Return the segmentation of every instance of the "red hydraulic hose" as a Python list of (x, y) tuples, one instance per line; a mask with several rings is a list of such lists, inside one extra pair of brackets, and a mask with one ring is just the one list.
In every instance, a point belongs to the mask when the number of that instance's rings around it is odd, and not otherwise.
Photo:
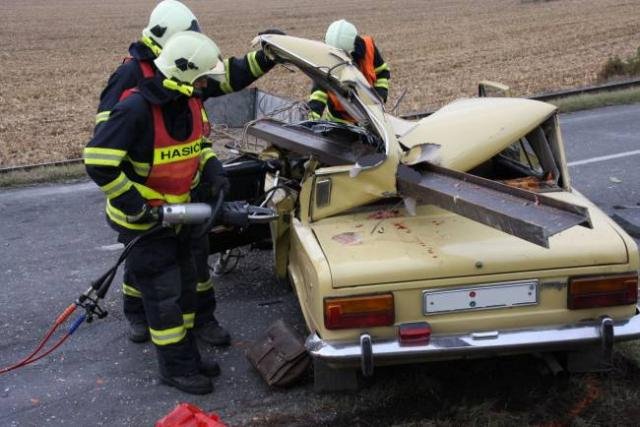
[[(37, 353), (40, 352), (60, 325), (66, 321), (70, 315), (74, 312), (77, 306), (74, 302), (59, 315), (54, 323), (47, 332), (36, 348), (27, 356), (13, 365), (0, 369), (0, 375), (29, 364), (37, 360), (50, 353), (57, 348), (69, 337), (72, 332), (68, 333), (43, 355), (41, 355), (34, 359)], [(75, 331), (74, 327), (73, 331)]]

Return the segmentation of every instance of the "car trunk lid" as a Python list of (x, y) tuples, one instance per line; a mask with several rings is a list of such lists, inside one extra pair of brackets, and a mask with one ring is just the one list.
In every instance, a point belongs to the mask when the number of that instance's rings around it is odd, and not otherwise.
[(334, 287), (342, 287), (458, 277), (490, 275), (515, 272), (570, 268), (591, 265), (623, 264), (628, 262), (626, 246), (622, 239), (609, 223), (608, 218), (579, 195), (568, 193), (555, 193), (554, 197), (589, 206), (594, 228), (573, 227), (550, 238), (550, 249), (538, 246), (457, 215), (432, 206), (419, 206), (416, 216), (408, 216), (404, 209), (371, 210), (330, 218), (310, 224), (330, 266)]

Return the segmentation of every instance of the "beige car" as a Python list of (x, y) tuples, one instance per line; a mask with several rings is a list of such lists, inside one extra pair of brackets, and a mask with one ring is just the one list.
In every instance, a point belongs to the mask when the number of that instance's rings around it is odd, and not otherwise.
[(603, 368), (614, 342), (639, 338), (640, 330), (637, 302), (639, 258), (637, 245), (617, 224), (580, 193), (572, 189), (555, 106), (537, 101), (513, 98), (476, 98), (456, 100), (417, 122), (391, 116), (345, 53), (319, 42), (279, 35), (264, 35), (259, 39), (266, 51), (282, 63), (292, 65), (336, 94), (360, 126), (344, 126), (325, 122), (285, 124), (274, 120), (259, 120), (247, 132), (273, 144), (260, 155), (264, 159), (277, 159), (285, 166), (267, 179), (271, 204), (281, 215), (272, 227), (277, 275), (294, 286), (309, 332), (305, 345), (315, 361), (317, 389), (353, 387), (357, 371), (370, 376), (375, 366), (522, 353), (561, 354), (576, 369)]

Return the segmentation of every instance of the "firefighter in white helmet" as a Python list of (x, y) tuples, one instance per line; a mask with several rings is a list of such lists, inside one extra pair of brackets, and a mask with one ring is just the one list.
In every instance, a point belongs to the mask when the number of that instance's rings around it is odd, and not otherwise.
[[(348, 21), (341, 19), (331, 23), (326, 31), (325, 43), (343, 50), (349, 54), (355, 64), (385, 103), (388, 96), (390, 72), (388, 65), (382, 57), (371, 36), (359, 36), (356, 27)], [(310, 111), (309, 118), (313, 120), (320, 119), (326, 109), (326, 119), (333, 121), (352, 124), (356, 121), (349, 115), (332, 92), (327, 92), (318, 85), (314, 85), (308, 103)]]
[[(95, 133), (108, 121), (114, 106), (144, 79), (154, 77), (158, 71), (154, 61), (171, 36), (180, 31), (188, 30), (199, 32), (200, 28), (196, 17), (187, 6), (177, 0), (162, 0), (151, 13), (148, 25), (143, 29), (141, 39), (131, 44), (129, 50), (129, 55), (110, 77), (107, 85), (100, 95), (100, 101), (96, 118)], [(192, 248), (195, 260), (198, 278), (197, 309), (195, 321), (195, 334), (209, 345), (229, 345), (231, 336), (219, 323), (215, 316), (216, 300), (208, 264), (209, 249), (207, 236), (195, 237)], [(203, 100), (209, 97), (221, 96), (244, 88), (271, 69), (275, 64), (261, 51), (252, 51), (241, 58), (232, 57), (220, 62), (220, 66), (226, 63), (226, 72), (220, 80), (209, 78), (206, 87), (197, 92)], [(127, 335), (131, 341), (141, 343), (149, 340), (149, 334), (140, 292), (133, 278), (125, 267), (124, 279), (122, 288), (124, 311), (128, 322)], [(201, 182), (194, 191), (194, 198), (204, 202), (215, 189), (210, 182)], [(202, 111), (205, 137), (209, 134), (210, 127), (204, 107)], [(209, 151), (212, 147), (208, 140), (203, 140), (204, 148)], [(219, 174), (224, 173), (219, 163), (217, 167)]]
[[(167, 203), (184, 203), (190, 201), (192, 188), (201, 180), (216, 183), (222, 166), (211, 149), (202, 145), (205, 131), (201, 99), (194, 95), (208, 90), (212, 81), (224, 81), (228, 73), (215, 42), (200, 33), (186, 30), (171, 37), (154, 63), (158, 70), (153, 77), (144, 80), (111, 109), (111, 113), (84, 150), (86, 171), (107, 196), (106, 211), (107, 223), (119, 233), (118, 240), (125, 244), (155, 225), (157, 221), (151, 208)], [(192, 332), (195, 320), (197, 279), (191, 252), (191, 233), (187, 226), (164, 229), (134, 246), (125, 263), (127, 273), (135, 282), (138, 295), (144, 306), (151, 339), (157, 350), (161, 381), (189, 393), (204, 394), (213, 391), (210, 377), (219, 374), (218, 364), (202, 362)]]

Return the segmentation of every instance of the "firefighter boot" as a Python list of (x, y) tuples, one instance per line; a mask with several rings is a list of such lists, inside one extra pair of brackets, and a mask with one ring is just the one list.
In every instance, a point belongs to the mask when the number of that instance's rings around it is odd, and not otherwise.
[(198, 372), (203, 375), (207, 377), (211, 378), (215, 377), (219, 375), (221, 370), (219, 364), (215, 361), (210, 361), (200, 360), (198, 364)]
[(210, 345), (217, 346), (226, 346), (230, 344), (231, 339), (230, 334), (214, 319), (214, 320), (198, 326), (194, 329), (194, 333), (198, 339)]
[(129, 340), (135, 343), (143, 343), (149, 341), (150, 337), (148, 326), (146, 321), (142, 320), (135, 320), (131, 321), (128, 321), (127, 332), (127, 336)]
[(161, 374), (160, 377), (161, 382), (190, 394), (207, 394), (213, 392), (213, 385), (210, 378), (200, 373), (183, 376), (166, 376)]

